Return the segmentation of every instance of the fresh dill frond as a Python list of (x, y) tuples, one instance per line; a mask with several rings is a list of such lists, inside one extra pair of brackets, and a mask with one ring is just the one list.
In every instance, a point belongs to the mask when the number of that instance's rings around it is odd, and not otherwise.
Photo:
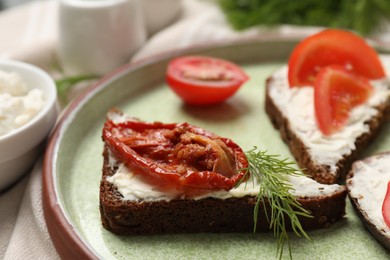
[[(294, 189), (289, 179), (289, 176), (303, 176), (300, 170), (293, 167), (296, 164), (285, 159), (280, 159), (278, 155), (270, 155), (265, 151), (257, 151), (256, 147), (246, 153), (249, 165), (246, 171), (246, 175), (249, 174), (251, 179), (259, 183), (259, 191), (254, 210), (254, 232), (256, 231), (257, 225), (258, 215), (260, 204), (263, 204), (265, 214), (270, 226), (277, 240), (277, 254), (281, 259), (285, 245), (287, 242), (290, 258), (292, 258), (292, 255), (287, 226), (290, 226), (294, 233), (299, 237), (303, 236), (310, 240), (309, 237), (302, 227), (298, 217), (312, 217), (308, 211), (302, 207), (290, 191)], [(270, 209), (266, 208), (269, 204)]]

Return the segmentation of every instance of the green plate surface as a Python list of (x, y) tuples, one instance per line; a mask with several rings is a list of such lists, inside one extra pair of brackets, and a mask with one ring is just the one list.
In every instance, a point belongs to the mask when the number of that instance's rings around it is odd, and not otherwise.
[[(99, 258), (111, 259), (276, 259), (276, 243), (272, 233), (252, 234), (188, 234), (120, 237), (107, 231), (101, 225), (99, 210), (99, 184), (101, 176), (103, 144), (101, 140), (101, 131), (107, 110), (112, 107), (118, 107), (126, 113), (146, 121), (179, 122), (187, 121), (192, 124), (205, 128), (222, 136), (232, 138), (246, 151), (254, 146), (285, 157), (292, 157), (287, 147), (281, 140), (279, 133), (272, 126), (264, 111), (265, 79), (275, 70), (284, 64), (296, 41), (272, 40), (227, 45), (189, 50), (185, 53), (198, 53), (226, 58), (240, 63), (251, 78), (233, 97), (225, 103), (210, 107), (192, 107), (184, 105), (174, 94), (164, 82), (164, 75), (169, 54), (130, 70), (122, 70), (102, 82), (103, 86), (90, 93), (65, 122), (61, 129), (61, 133), (55, 151), (55, 183), (60, 204), (65, 215), (81, 237), (95, 252)], [(309, 232), (312, 241), (297, 237), (291, 233), (291, 245), (294, 259), (389, 259), (390, 255), (366, 230), (348, 202), (345, 219), (328, 228)], [(389, 123), (377, 140), (369, 149), (368, 154), (390, 149)]]

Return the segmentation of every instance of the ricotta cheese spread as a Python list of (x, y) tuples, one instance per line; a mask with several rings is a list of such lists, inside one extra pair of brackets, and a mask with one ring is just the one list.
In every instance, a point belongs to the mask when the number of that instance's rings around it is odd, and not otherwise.
[(320, 164), (329, 166), (331, 174), (335, 174), (337, 169), (336, 163), (346, 155), (350, 154), (352, 150), (356, 149), (355, 144), (356, 139), (363, 134), (369, 132), (369, 127), (365, 122), (378, 113), (376, 107), (385, 102), (390, 98), (390, 80), (387, 78), (382, 80), (370, 81), (374, 88), (374, 92), (366, 103), (355, 108), (351, 111), (349, 120), (344, 129), (330, 136), (324, 136), (317, 126), (314, 107), (314, 88), (309, 86), (308, 87), (290, 88), (287, 75), (289, 70), (286, 66), (274, 73), (269, 93), (276, 106), (280, 109), (281, 113), (289, 120), (290, 126), (294, 132), (309, 150), (312, 158)]
[(390, 179), (390, 161), (388, 156), (376, 156), (367, 161), (361, 161), (357, 162), (355, 173), (353, 178), (349, 180), (349, 190), (350, 196), (357, 199), (362, 211), (366, 213), (368, 218), (378, 229), (383, 231), (386, 235), (390, 237), (390, 229), (384, 221), (382, 213), (382, 205), (387, 189), (387, 184)]
[[(146, 182), (138, 175), (134, 174), (122, 163), (120, 163), (115, 174), (107, 178), (107, 181), (115, 185), (122, 196), (124, 200), (139, 201), (137, 200), (150, 201), (163, 200), (168, 201), (179, 198), (183, 198), (181, 192), (177, 190), (162, 191), (159, 187)], [(302, 197), (312, 197), (332, 195), (334, 193), (344, 188), (337, 184), (329, 185), (321, 184), (305, 176), (290, 176), (290, 181), (293, 188), (291, 191), (291, 195)], [(216, 190), (191, 198), (196, 200), (208, 197), (209, 198), (226, 199), (234, 197), (257, 196), (259, 192), (259, 183), (254, 180), (249, 180), (246, 182), (242, 182), (239, 186), (228, 191), (224, 190)], [(109, 162), (114, 164), (115, 160), (110, 157)]]
[(44, 94), (42, 90), (38, 89), (29, 89), (19, 74), (11, 72), (0, 71), (0, 136), (3, 136), (24, 125), (34, 118), (44, 106)]

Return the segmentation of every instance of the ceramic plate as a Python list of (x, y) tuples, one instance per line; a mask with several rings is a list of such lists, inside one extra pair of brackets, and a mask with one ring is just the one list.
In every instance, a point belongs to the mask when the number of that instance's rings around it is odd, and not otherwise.
[[(234, 140), (245, 150), (255, 147), (286, 157), (291, 157), (288, 149), (272, 126), (264, 111), (265, 79), (275, 70), (285, 64), (289, 54), (296, 43), (298, 39), (274, 38), (263, 38), (237, 42), (228, 42), (212, 46), (194, 48), (161, 55), (157, 57), (124, 67), (105, 77), (69, 106), (51, 139), (45, 156), (43, 197), (46, 221), (53, 242), (62, 257), (117, 259), (211, 259), (215, 258), (232, 259), (271, 259), (276, 258), (276, 244), (272, 233), (250, 234), (190, 234), (121, 237), (113, 234), (102, 228), (99, 211), (99, 184), (101, 176), (103, 144), (101, 140), (101, 132), (106, 113), (111, 107), (118, 107), (126, 113), (146, 121), (179, 122), (185, 121)], [(207, 107), (192, 107), (184, 105), (165, 84), (164, 78), (167, 63), (172, 58), (184, 54), (197, 54), (213, 56), (231, 60), (241, 65), (251, 78), (230, 100), (217, 106)], [(346, 218), (328, 228), (309, 232), (311, 241), (291, 235), (291, 244), (294, 258), (299, 259), (311, 258), (320, 259), (388, 259), (390, 255), (366, 230), (348, 202)], [(389, 123), (376, 142), (372, 144), (367, 154), (390, 150), (390, 127)]]

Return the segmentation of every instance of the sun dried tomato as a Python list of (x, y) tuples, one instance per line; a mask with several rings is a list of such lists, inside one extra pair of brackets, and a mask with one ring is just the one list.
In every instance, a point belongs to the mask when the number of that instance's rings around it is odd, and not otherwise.
[(216, 190), (221, 189), (228, 190), (234, 187), (243, 177), (248, 166), (248, 162), (244, 152), (238, 145), (228, 138), (224, 138), (198, 127), (186, 123), (174, 124), (166, 124), (158, 122), (150, 123), (133, 120), (129, 120), (116, 122), (108, 117), (103, 130), (103, 140), (115, 157), (126, 164), (134, 173), (148, 177), (165, 185), (172, 185), (184, 189)]

